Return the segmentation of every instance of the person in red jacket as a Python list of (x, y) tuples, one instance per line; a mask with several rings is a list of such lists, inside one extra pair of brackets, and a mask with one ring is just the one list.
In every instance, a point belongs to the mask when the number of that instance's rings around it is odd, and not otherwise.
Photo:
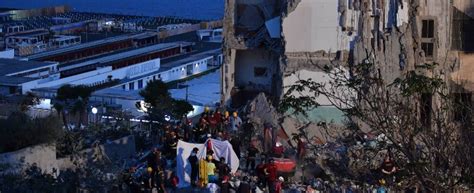
[(283, 186), (284, 178), (281, 176), (279, 177), (277, 182), (275, 182), (275, 193), (282, 193), (283, 191)]
[(298, 138), (297, 151), (298, 158), (299, 160), (303, 160), (304, 156), (305, 158), (306, 150), (306, 142), (304, 138)]
[(279, 142), (276, 142), (275, 146), (273, 148), (273, 155), (278, 158), (282, 158), (283, 157), (284, 149), (283, 145)]
[(218, 121), (214, 115), (215, 114), (211, 114), (209, 118), (208, 117), (209, 123), (209, 132), (214, 135), (216, 134)]
[(223, 125), (223, 116), (221, 112), (217, 109), (216, 109), (214, 113), (214, 119), (216, 120), (217, 124), (216, 130), (218, 130), (215, 132), (221, 132), (223, 131), (222, 127), (223, 127), (222, 123)]
[(277, 181), (277, 167), (273, 158), (271, 158), (269, 164), (265, 167), (265, 171), (264, 169), (267, 179), (268, 186), (269, 188), (269, 192), (271, 193), (275, 193), (275, 184)]

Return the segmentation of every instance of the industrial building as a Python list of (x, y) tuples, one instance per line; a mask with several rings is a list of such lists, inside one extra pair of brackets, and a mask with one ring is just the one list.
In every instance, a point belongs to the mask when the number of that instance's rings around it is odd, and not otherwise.
[(47, 77), (57, 72), (58, 63), (54, 62), (44, 62), (28, 61), (24, 61), (13, 59), (8, 59), (0, 58), (0, 95), (8, 95), (18, 93), (26, 93), (23, 91), (28, 91), (33, 88), (35, 83), (45, 77)]

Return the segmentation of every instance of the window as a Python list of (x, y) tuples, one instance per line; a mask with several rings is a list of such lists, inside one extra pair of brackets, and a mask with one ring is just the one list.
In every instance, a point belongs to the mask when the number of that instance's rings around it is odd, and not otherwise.
[(126, 84), (122, 85), (122, 89), (125, 90), (126, 90), (126, 85), (124, 85)]
[(434, 54), (434, 49), (433, 51), (434, 47), (433, 49), (434, 45), (434, 43), (422, 43), (422, 50), (424, 51), (425, 55), (425, 57), (430, 58), (432, 58)]
[(436, 43), (435, 34), (435, 20), (433, 19), (424, 19), (426, 20), (422, 20), (422, 24), (421, 39), (422, 37), (421, 47), (425, 54), (426, 59), (431, 60), (435, 57), (435, 41)]
[(130, 82), (132, 83), (129, 83), (129, 90), (134, 90), (134, 82)]
[(422, 25), (422, 38), (434, 38), (434, 20), (423, 20), (422, 23), (423, 27)]
[(143, 87), (143, 80), (138, 80), (138, 89), (142, 89)]
[(267, 68), (263, 67), (255, 67), (254, 70), (254, 76), (257, 77), (265, 77), (267, 74)]

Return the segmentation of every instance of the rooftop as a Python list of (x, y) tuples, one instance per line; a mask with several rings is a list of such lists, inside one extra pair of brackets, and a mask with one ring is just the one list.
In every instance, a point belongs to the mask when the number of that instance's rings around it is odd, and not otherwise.
[(118, 52), (116, 52), (106, 55), (102, 55), (93, 59), (90, 58), (82, 60), (82, 62), (76, 62), (73, 64), (66, 65), (59, 70), (63, 71), (61, 70), (67, 70), (80, 67), (98, 63), (102, 63), (104, 64), (113, 61), (115, 61), (131, 57), (154, 52), (162, 50), (168, 48), (176, 47), (180, 45), (187, 44), (192, 44), (188, 42), (177, 42), (175, 43), (168, 43), (158, 44), (151, 46), (140, 48), (138, 49), (134, 48), (128, 51), (116, 53)]
[(198, 53), (191, 53), (180, 56), (175, 57), (161, 61), (161, 66), (159, 72), (164, 71), (186, 64), (211, 56), (213, 56), (221, 52), (221, 49), (212, 49), (214, 50), (210, 50)]
[(15, 86), (24, 83), (29, 82), (37, 79), (34, 78), (24, 77), (4, 76), (0, 76), (0, 85)]
[(145, 36), (151, 36), (156, 35), (156, 33), (144, 32), (146, 33), (133, 34), (129, 34), (113, 37), (100, 40), (81, 44), (68, 47), (64, 48), (57, 49), (49, 51), (43, 52), (29, 56), (27, 57), (30, 59), (39, 59), (45, 57), (61, 54), (80, 50), (105, 44), (122, 41), (135, 38), (141, 38)]
[(24, 37), (33, 36), (44, 35), (49, 34), (49, 31), (45, 29), (34, 29), (36, 30), (31, 30), (18, 32), (7, 35), (9, 36)]
[(56, 64), (57, 63), (47, 62), (28, 61), (24, 61), (13, 59), (6, 59), (0, 58), (0, 84), (2, 85), (6, 85), (13, 86), (34, 80), (35, 80), (35, 78), (23, 77), (7, 76), (7, 75), (35, 69), (40, 68), (51, 66)]
[[(124, 83), (136, 80), (138, 80), (151, 75), (166, 71), (179, 66), (205, 58), (209, 56), (212, 56), (222, 51), (219, 49), (213, 49), (215, 50), (210, 50), (198, 53), (194, 52), (193, 52), (189, 54), (185, 54), (183, 55), (187, 57), (177, 56), (176, 56), (172, 58), (163, 60), (160, 63), (160, 69), (140, 76), (128, 79), (122, 79), (119, 83)], [(165, 61), (167, 62), (162, 62)]]
[(57, 63), (51, 62), (47, 62), (29, 61), (25, 61), (13, 59), (6, 59), (0, 58), (0, 76), (5, 76), (9, 74), (25, 71), (34, 69), (39, 68), (55, 65)]

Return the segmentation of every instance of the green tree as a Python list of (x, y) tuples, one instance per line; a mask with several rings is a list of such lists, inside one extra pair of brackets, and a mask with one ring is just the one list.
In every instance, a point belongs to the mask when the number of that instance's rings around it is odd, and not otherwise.
[[(141, 90), (139, 94), (143, 97), (147, 107), (147, 115), (149, 120), (155, 123), (161, 124), (165, 121), (164, 119), (165, 115), (171, 115), (173, 107), (173, 102), (174, 100), (169, 92), (169, 88), (165, 83), (160, 80), (149, 81), (145, 89)], [(139, 104), (137, 102), (137, 107)]]
[(193, 106), (188, 102), (184, 100), (175, 100), (173, 101), (174, 105), (173, 110), (173, 115), (178, 118), (180, 118), (187, 115), (190, 112), (194, 110)]
[(62, 116), (63, 122), (66, 128), (69, 129), (68, 121), (66, 112), (70, 112), (74, 115), (78, 115), (78, 125), (80, 126), (83, 121), (84, 116), (87, 112), (89, 100), (89, 98), (93, 91), (93, 89), (87, 86), (82, 85), (76, 86), (66, 85), (62, 85), (57, 91), (56, 99), (53, 106), (58, 112)]

